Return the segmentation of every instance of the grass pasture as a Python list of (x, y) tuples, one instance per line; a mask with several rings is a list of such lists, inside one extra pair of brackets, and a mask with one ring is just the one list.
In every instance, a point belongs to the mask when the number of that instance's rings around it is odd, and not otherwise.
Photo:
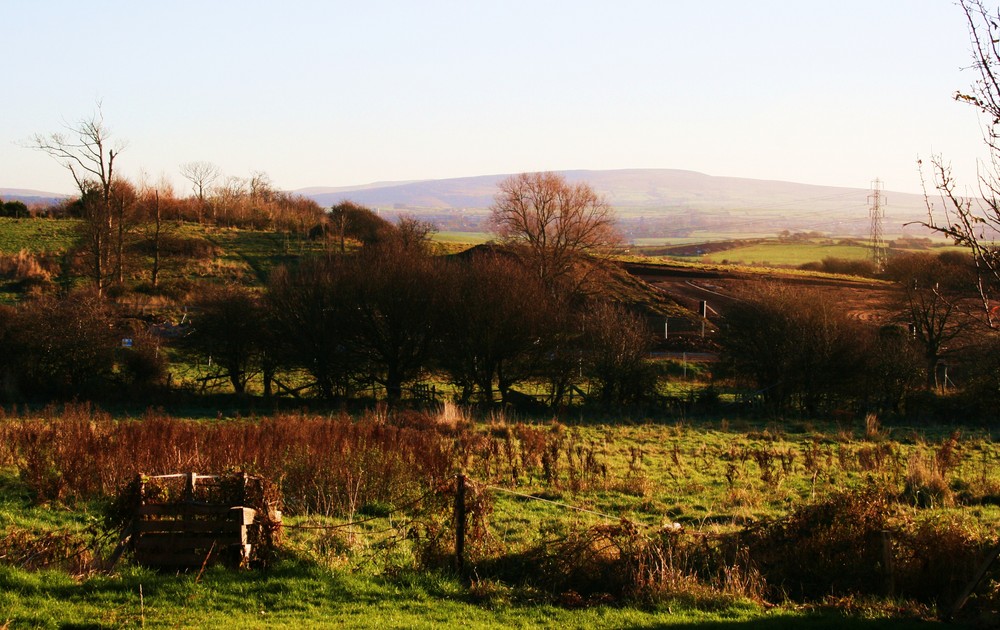
[[(61, 411), (0, 419), (0, 622), (15, 627), (60, 627), (69, 622), (103, 627), (289, 627), (293, 626), (428, 627), (459, 623), (471, 627), (659, 627), (676, 624), (710, 627), (915, 627), (948, 608), (1000, 523), (1000, 450), (990, 433), (977, 429), (882, 427), (876, 421), (845, 423), (715, 421), (524, 424), (498, 416), (474, 421), (454, 407), (435, 414), (377, 412), (358, 417), (291, 415), (257, 419), (177, 420), (152, 412), (142, 419), (117, 420), (84, 407)], [(99, 569), (114, 543), (97, 525), (109, 495), (136, 472), (220, 471), (230, 467), (250, 469), (282, 484), (287, 529), (281, 558), (268, 569), (239, 572), (211, 569), (202, 574), (162, 575), (123, 562), (107, 575)], [(453, 475), (461, 469), (469, 476), (466, 576), (453, 572)], [(873, 527), (892, 532), (895, 593), (881, 593), (883, 581), (872, 559), (850, 550), (865, 546)], [(994, 619), (991, 587), (982, 590), (963, 619)], [(746, 556), (725, 551), (738, 539)], [(870, 504), (836, 497), (881, 497)]]
[(449, 231), (441, 231), (434, 233), (433, 238), (435, 242), (450, 244), (477, 245), (484, 243), (494, 238), (494, 235), (488, 232), (471, 232)]
[(775, 240), (754, 245), (715, 252), (702, 256), (701, 260), (708, 263), (721, 263), (725, 261), (734, 264), (786, 267), (796, 267), (805, 263), (821, 261), (825, 258), (835, 258), (847, 260), (863, 260), (871, 257), (870, 249), (861, 244), (850, 242), (798, 242), (794, 243)]
[(69, 251), (77, 241), (80, 221), (69, 219), (65, 220), (45, 219), (19, 219), (0, 217), (0, 254), (15, 254), (23, 250), (33, 253), (53, 253)]

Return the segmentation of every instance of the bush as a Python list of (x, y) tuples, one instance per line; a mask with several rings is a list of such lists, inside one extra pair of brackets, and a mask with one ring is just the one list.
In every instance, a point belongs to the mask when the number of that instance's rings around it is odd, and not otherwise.
[(97, 499), (112, 495), (140, 474), (158, 475), (186, 471), (213, 473), (241, 469), (278, 481), (288, 514), (318, 513), (328, 515), (356, 513), (363, 505), (402, 505), (452, 473), (451, 436), (434, 428), (418, 429), (390, 425), (371, 415), (356, 421), (346, 416), (330, 418), (295, 415), (278, 416), (258, 422), (242, 421), (207, 423), (174, 419), (151, 411), (140, 421), (117, 421), (87, 406), (69, 406), (64, 409), (49, 408), (40, 420), (5, 420), (4, 445), (10, 452), (0, 457), (18, 462), (21, 476), (38, 501), (69, 501)]
[(831, 257), (826, 257), (820, 262), (811, 262), (800, 265), (800, 269), (811, 271), (818, 271), (826, 273), (844, 275), (850, 275), (864, 277), (871, 277), (875, 276), (877, 269), (874, 263), (868, 260), (854, 260)]
[(753, 565), (767, 582), (769, 595), (775, 599), (786, 595), (796, 600), (816, 600), (829, 595), (877, 594), (882, 592), (886, 575), (881, 568), (881, 532), (886, 531), (897, 510), (890, 502), (888, 493), (876, 485), (857, 491), (849, 491), (833, 495), (821, 502), (799, 508), (787, 517), (766, 522), (747, 531), (743, 538)]
[(9, 313), (6, 325), (6, 334), (0, 337), (0, 353), (6, 357), (4, 377), (8, 383), (7, 392), (9, 396), (31, 400), (90, 398), (105, 394), (113, 381), (116, 350), (120, 344), (112, 312), (107, 304), (93, 293), (77, 293), (62, 299), (43, 297), (24, 304)]
[(937, 604), (941, 612), (947, 612), (960, 593), (961, 589), (969, 583), (985, 557), (991, 533), (968, 514), (951, 513), (947, 514), (934, 513), (925, 515), (906, 523), (893, 534), (893, 549), (895, 557), (895, 585), (900, 596)]

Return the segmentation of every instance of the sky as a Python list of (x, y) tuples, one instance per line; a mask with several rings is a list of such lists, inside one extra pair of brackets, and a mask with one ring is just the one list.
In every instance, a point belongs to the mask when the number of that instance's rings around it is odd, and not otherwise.
[(974, 82), (967, 29), (960, 9), (949, 0), (754, 0), (638, 0), (270, 1), (0, 0), (3, 50), (0, 72), (5, 91), (0, 119), (0, 187), (74, 193), (71, 174), (46, 154), (26, 147), (33, 135), (59, 132), (100, 111), (115, 140), (127, 143), (116, 164), (127, 177), (171, 180), (181, 195), (191, 192), (178, 167), (185, 162), (210, 161), (231, 177), (263, 172), (281, 189), (570, 169), (672, 168), (717, 175), (863, 188), (879, 177), (888, 191), (921, 192), (917, 159), (942, 154), (964, 186), (974, 187), (977, 161), (985, 157), (978, 113), (951, 97)]

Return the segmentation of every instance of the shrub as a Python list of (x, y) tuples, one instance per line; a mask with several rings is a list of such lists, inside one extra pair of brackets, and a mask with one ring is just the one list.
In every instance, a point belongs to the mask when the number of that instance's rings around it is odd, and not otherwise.
[(64, 409), (50, 408), (40, 420), (8, 420), (4, 427), (8, 457), (17, 462), (22, 477), (38, 501), (70, 501), (108, 497), (140, 474), (156, 475), (186, 471), (217, 473), (240, 468), (278, 482), (289, 514), (319, 513), (329, 515), (356, 513), (363, 505), (400, 505), (452, 474), (452, 436), (429, 425), (419, 429), (384, 423), (370, 416), (355, 421), (346, 416), (326, 417), (295, 415), (278, 416), (259, 421), (239, 420), (211, 423), (175, 419), (152, 411), (140, 421), (128, 420), (117, 421), (89, 406), (68, 406)]
[(6, 357), (7, 376), (10, 380), (9, 395), (30, 399), (56, 399), (89, 398), (105, 393), (112, 380), (115, 366), (115, 352), (120, 342), (109, 306), (95, 294), (79, 293), (63, 299), (43, 297), (20, 306), (10, 316), (0, 350)]
[(938, 507), (946, 507), (954, 505), (954, 495), (948, 483), (945, 473), (945, 468), (937, 457), (915, 450), (908, 460), (903, 497), (907, 501), (918, 506), (927, 508)]
[(860, 276), (863, 277), (873, 277), (877, 270), (875, 264), (869, 260), (854, 260), (831, 257), (826, 257), (820, 263), (812, 262), (800, 265), (800, 269), (811, 271), (819, 271), (832, 274)]
[(923, 515), (919, 519), (906, 523), (893, 534), (896, 576), (895, 582), (898, 595), (930, 603), (937, 603), (938, 607), (951, 607), (962, 588), (970, 582), (984, 558), (989, 545), (989, 536), (983, 525), (967, 514), (952, 513), (946, 514), (935, 513)]
[(881, 532), (887, 529), (896, 509), (890, 503), (888, 493), (875, 485), (863, 489), (835, 494), (823, 501), (799, 508), (786, 517), (765, 522), (748, 530), (743, 539), (754, 567), (767, 582), (769, 596), (777, 598), (786, 595), (797, 600), (818, 599), (828, 595), (846, 595), (862, 593), (880, 593), (884, 583), (884, 573), (879, 568), (881, 561)]

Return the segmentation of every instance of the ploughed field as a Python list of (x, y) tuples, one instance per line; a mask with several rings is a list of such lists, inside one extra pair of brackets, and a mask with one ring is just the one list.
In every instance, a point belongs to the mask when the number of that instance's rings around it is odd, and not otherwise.
[(846, 310), (852, 317), (878, 325), (892, 322), (903, 298), (898, 287), (888, 282), (843, 276), (812, 274), (768, 270), (767, 275), (725, 266), (695, 266), (664, 263), (649, 264), (628, 262), (623, 265), (628, 272), (662, 291), (692, 313), (697, 313), (701, 301), (708, 302), (709, 322), (718, 317), (725, 317), (728, 307), (740, 299), (741, 293), (763, 284), (782, 284), (820, 292), (834, 304)]

